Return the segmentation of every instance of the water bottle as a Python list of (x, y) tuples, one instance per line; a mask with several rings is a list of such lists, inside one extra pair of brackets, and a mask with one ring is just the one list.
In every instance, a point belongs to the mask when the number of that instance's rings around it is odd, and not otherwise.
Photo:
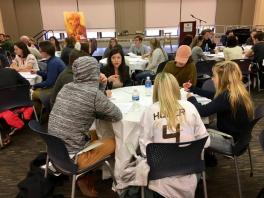
[(145, 90), (146, 96), (151, 96), (152, 94), (152, 83), (149, 76), (148, 75), (145, 81)]
[(209, 52), (208, 42), (207, 44), (206, 42), (205, 48), (205, 52)]
[(132, 95), (132, 101), (139, 101), (139, 93), (137, 89), (134, 89)]

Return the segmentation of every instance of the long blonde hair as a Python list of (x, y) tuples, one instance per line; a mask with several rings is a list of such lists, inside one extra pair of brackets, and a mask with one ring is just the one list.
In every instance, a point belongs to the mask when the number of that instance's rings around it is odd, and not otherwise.
[(160, 109), (160, 113), (167, 119), (168, 127), (171, 130), (175, 130), (178, 123), (180, 123), (183, 117), (181, 113), (182, 106), (179, 104), (178, 99), (179, 101), (181, 96), (180, 93), (180, 88), (178, 83), (176, 79), (172, 74), (164, 72), (161, 72), (156, 76), (154, 84), (153, 97), (153, 102), (158, 102), (159, 100)]
[(249, 118), (253, 118), (254, 109), (253, 108), (253, 103), (249, 94), (244, 85), (242, 81), (242, 74), (238, 64), (232, 61), (224, 61), (216, 64), (213, 68), (213, 74), (218, 76), (218, 84), (216, 89), (216, 93), (215, 98), (226, 90), (228, 90), (229, 94), (229, 100), (232, 110), (233, 114), (235, 115), (239, 104), (243, 104), (244, 105), (247, 112)]

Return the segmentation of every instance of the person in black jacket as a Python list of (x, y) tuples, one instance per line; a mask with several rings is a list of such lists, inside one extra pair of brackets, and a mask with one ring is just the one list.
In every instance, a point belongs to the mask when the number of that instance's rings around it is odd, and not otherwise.
[(190, 83), (184, 83), (184, 88), (187, 89), (196, 94), (210, 98), (212, 101), (205, 105), (199, 104), (190, 92), (187, 97), (189, 101), (195, 105), (202, 118), (212, 115), (216, 113), (217, 115), (217, 129), (220, 131), (230, 135), (233, 137), (235, 144), (234, 148), (231, 147), (231, 143), (230, 139), (226, 139), (221, 136), (214, 133), (209, 134), (211, 138), (211, 143), (210, 147), (215, 150), (223, 152), (230, 155), (233, 151), (236, 154), (240, 154), (246, 147), (250, 141), (251, 135), (250, 123), (253, 117), (253, 103), (248, 92), (244, 86), (242, 79), (242, 75), (241, 71), (239, 67), (235, 62), (229, 61), (224, 61), (216, 64), (213, 68), (213, 75), (212, 79), (214, 83), (216, 90), (215, 94), (201, 90), (190, 85)]
[(108, 89), (115, 88), (123, 87), (131, 85), (131, 79), (129, 73), (129, 67), (125, 65), (125, 60), (123, 52), (119, 47), (114, 47), (110, 52), (109, 56), (107, 60), (107, 65), (102, 68), (101, 71), (107, 77), (108, 83)]
[(211, 52), (212, 51), (215, 49), (216, 45), (216, 43), (214, 41), (214, 34), (213, 36), (214, 32), (210, 29), (206, 29), (201, 32), (201, 36), (203, 36), (203, 40), (204, 38), (201, 48), (204, 50), (202, 51), (206, 51), (206, 46), (207, 44), (208, 48), (207, 50)]
[(0, 68), (0, 88), (8, 87), (18, 85), (26, 85), (30, 86), (29, 82), (15, 70), (10, 68)]
[(69, 65), (69, 56), (71, 52), (74, 48), (76, 42), (74, 38), (73, 37), (69, 37), (65, 39), (65, 46), (62, 51), (61, 56), (61, 58), (67, 67), (68, 63)]

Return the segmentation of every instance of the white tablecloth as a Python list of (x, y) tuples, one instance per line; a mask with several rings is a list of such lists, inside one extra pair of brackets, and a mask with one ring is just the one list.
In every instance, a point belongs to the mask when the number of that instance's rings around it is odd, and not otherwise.
[(221, 61), (225, 59), (224, 57), (224, 53), (223, 52), (219, 52), (216, 54), (212, 54), (204, 52), (204, 53), (207, 57), (209, 60)]
[[(145, 86), (135, 86), (133, 87), (128, 87), (116, 89), (112, 90), (112, 97), (110, 100), (119, 107), (122, 112), (123, 116), (122, 120), (118, 122), (110, 124), (109, 128), (109, 131), (112, 127), (114, 132), (116, 141), (115, 160), (115, 175), (118, 185), (117, 183), (116, 189), (119, 190), (123, 189), (127, 187), (122, 181), (122, 176), (121, 172), (125, 169), (131, 159), (132, 155), (127, 148), (127, 145), (133, 145), (134, 149), (138, 147), (139, 129), (139, 123), (142, 115), (146, 108), (152, 104), (152, 96), (145, 96)], [(132, 93), (135, 88), (140, 92), (139, 98), (140, 97), (139, 101), (135, 102), (132, 101)], [(211, 101), (206, 98), (195, 95), (198, 101), (205, 104)], [(187, 93), (183, 90), (181, 90), (181, 97), (186, 100), (186, 95)], [(207, 123), (210, 121), (207, 117), (202, 120)], [(99, 128), (101, 127), (99, 125), (97, 128), (98, 135), (101, 136)], [(102, 120), (96, 123), (99, 124), (104, 124)]]
[[(140, 70), (144, 70), (146, 67), (147, 62), (148, 64), (148, 59), (144, 59), (140, 56), (125, 56), (125, 60), (127, 67), (128, 65), (131, 71)], [(105, 66), (107, 63), (107, 58), (106, 58), (99, 60), (99, 63), (103, 64)]]
[(36, 74), (32, 74), (29, 72), (19, 72), (20, 74), (21, 75), (26, 79), (29, 81), (30, 85), (33, 85), (39, 82), (41, 82), (41, 77)]

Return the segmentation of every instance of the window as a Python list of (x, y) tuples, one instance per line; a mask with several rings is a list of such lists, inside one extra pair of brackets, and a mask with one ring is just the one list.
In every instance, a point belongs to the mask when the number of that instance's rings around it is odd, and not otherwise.
[(146, 36), (152, 37), (153, 35), (153, 37), (156, 36), (160, 36), (160, 30), (159, 29), (155, 29), (147, 28), (146, 31)]

